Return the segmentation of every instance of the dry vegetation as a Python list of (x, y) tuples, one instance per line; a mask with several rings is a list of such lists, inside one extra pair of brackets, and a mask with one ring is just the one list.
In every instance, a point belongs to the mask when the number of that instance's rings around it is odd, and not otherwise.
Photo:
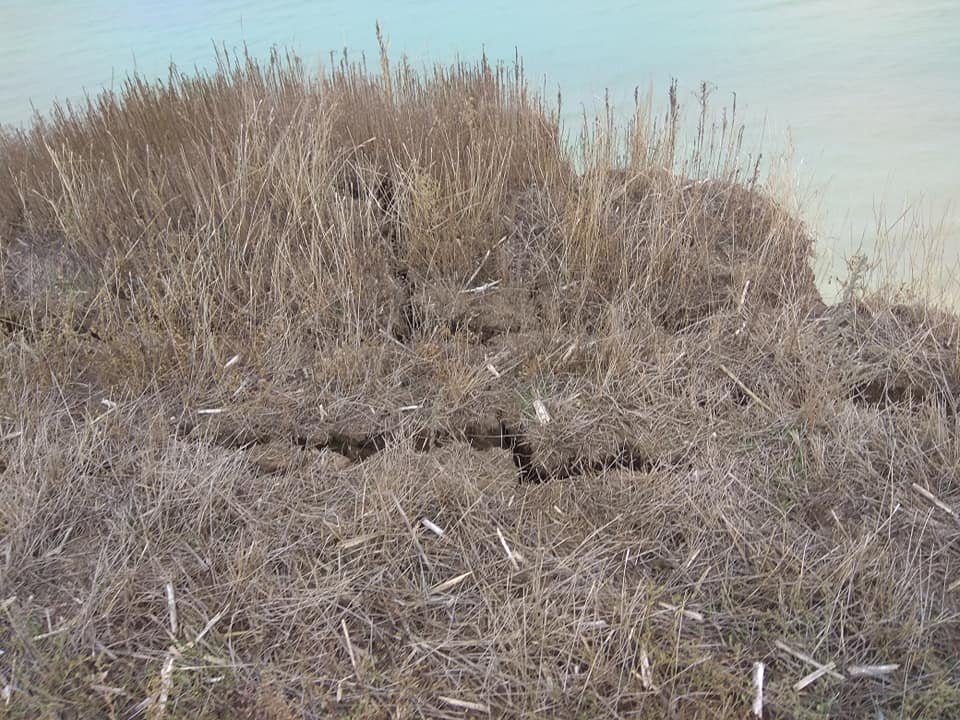
[(755, 699), (754, 668), (764, 662), (764, 718), (953, 717), (960, 702), (960, 565), (957, 317), (921, 303), (895, 304), (852, 279), (842, 303), (822, 304), (809, 266), (813, 240), (741, 164), (737, 128), (729, 121), (702, 127), (690, 150), (679, 152), (677, 99), (656, 123), (640, 103), (634, 123), (620, 131), (604, 116), (571, 144), (517, 69), (464, 65), (419, 74), (405, 64), (376, 73), (345, 63), (314, 77), (294, 59), (276, 57), (267, 64), (224, 60), (218, 72), (153, 84), (131, 79), (122, 90), (0, 136), (0, 376), (0, 716), (20, 718), (245, 717), (748, 717)]

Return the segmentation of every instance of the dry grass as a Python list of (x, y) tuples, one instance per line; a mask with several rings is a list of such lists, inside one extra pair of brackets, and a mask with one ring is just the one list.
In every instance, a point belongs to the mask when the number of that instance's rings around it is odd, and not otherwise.
[(0, 249), (3, 333), (0, 354), (0, 715), (11, 717), (666, 717), (746, 717), (756, 700), (756, 663), (763, 663), (763, 717), (950, 717), (960, 701), (960, 565), (957, 317), (922, 304), (897, 305), (852, 283), (842, 304), (823, 306), (809, 269), (812, 239), (741, 163), (736, 125), (702, 126), (690, 152), (681, 152), (675, 91), (667, 117), (653, 119), (640, 102), (632, 125), (619, 131), (608, 113), (568, 146), (552, 113), (528, 90), (519, 70), (464, 64), (425, 76), (404, 65), (375, 74), (345, 62), (319, 76), (307, 75), (296, 59), (276, 57), (266, 64), (225, 59), (216, 73), (150, 85), (140, 81), (0, 138)]

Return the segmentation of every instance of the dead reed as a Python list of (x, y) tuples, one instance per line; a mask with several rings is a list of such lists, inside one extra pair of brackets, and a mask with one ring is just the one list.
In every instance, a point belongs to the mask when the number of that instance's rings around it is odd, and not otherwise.
[(822, 304), (810, 268), (812, 237), (744, 162), (733, 118), (710, 128), (706, 113), (689, 154), (682, 150), (676, 90), (666, 117), (654, 117), (642, 102), (630, 127), (619, 128), (608, 112), (568, 145), (553, 113), (527, 85), (519, 68), (466, 63), (422, 73), (383, 55), (378, 73), (344, 59), (315, 77), (295, 57), (223, 58), (218, 71), (151, 84), (140, 79), (0, 138), (0, 493), (0, 715), (8, 717), (748, 717), (951, 717), (960, 699), (960, 566), (957, 317), (918, 302), (899, 306), (856, 285), (835, 307)]

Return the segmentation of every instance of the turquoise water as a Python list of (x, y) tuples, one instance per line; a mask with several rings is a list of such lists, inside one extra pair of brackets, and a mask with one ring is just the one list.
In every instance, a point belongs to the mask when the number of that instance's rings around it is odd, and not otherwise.
[(871, 245), (877, 207), (893, 219), (906, 207), (929, 224), (941, 220), (949, 258), (960, 257), (960, 8), (958, 0), (597, 0), (468, 1), (412, 0), (364, 2), (217, 0), (0, 0), (0, 123), (21, 124), (34, 109), (46, 111), (54, 99), (73, 99), (118, 82), (130, 70), (161, 77), (171, 60), (182, 68), (211, 65), (215, 44), (265, 54), (273, 44), (290, 47), (317, 66), (342, 48), (375, 56), (374, 22), (379, 19), (394, 55), (405, 51), (416, 63), (480, 56), (511, 60), (518, 49), (532, 81), (553, 93), (562, 88), (565, 108), (595, 107), (608, 88), (614, 101), (628, 110), (635, 86), (664, 98), (671, 77), (676, 77), (689, 106), (700, 80), (712, 82), (716, 104), (729, 102), (735, 92), (741, 117), (749, 123), (751, 150), (761, 143), (768, 158), (789, 150), (805, 217), (818, 230), (824, 250), (847, 251), (863, 237)]

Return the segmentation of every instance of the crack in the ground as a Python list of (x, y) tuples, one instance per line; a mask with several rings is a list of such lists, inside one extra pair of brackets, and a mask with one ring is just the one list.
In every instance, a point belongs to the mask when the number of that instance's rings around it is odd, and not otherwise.
[(567, 479), (590, 473), (598, 473), (619, 468), (640, 472), (651, 472), (659, 464), (637, 449), (622, 442), (615, 451), (590, 458), (575, 456), (564, 459), (552, 465), (538, 462), (532, 446), (522, 428), (515, 431), (501, 424), (503, 441), (501, 447), (511, 452), (513, 462), (518, 472), (518, 481), (539, 483), (551, 480)]
[(908, 378), (890, 378), (878, 377), (863, 381), (853, 386), (848, 392), (849, 399), (859, 406), (876, 408), (882, 410), (892, 407), (919, 408), (929, 401), (933, 401), (944, 408), (948, 415), (956, 415), (958, 410), (957, 394), (946, 385), (933, 381), (924, 382)]
[[(17, 318), (5, 316), (0, 316), (0, 331), (7, 335), (19, 334), (31, 342), (36, 342), (51, 325), (36, 321), (29, 324)], [(97, 331), (80, 323), (74, 323), (69, 327), (74, 333), (89, 337), (99, 342), (104, 342), (103, 338)]]
[[(453, 442), (465, 442), (478, 451), (497, 449), (509, 452), (520, 483), (541, 483), (553, 480), (560, 480), (617, 469), (624, 469), (639, 472), (651, 472), (663, 464), (662, 458), (654, 458), (625, 442), (621, 442), (614, 450), (588, 457), (573, 455), (548, 464), (538, 459), (534, 447), (522, 426), (512, 426), (500, 420), (495, 428), (476, 422), (454, 430), (427, 429), (412, 435), (414, 451), (425, 453)], [(316, 436), (298, 435), (288, 439), (269, 432), (258, 432), (248, 429), (237, 429), (213, 434), (213, 442), (222, 447), (245, 451), (279, 441), (304, 449), (331, 451), (355, 463), (361, 463), (384, 451), (390, 444), (408, 437), (400, 432), (384, 430), (367, 433), (353, 433), (347, 430), (331, 430)], [(182, 421), (177, 428), (181, 438), (189, 436), (202, 425)]]

